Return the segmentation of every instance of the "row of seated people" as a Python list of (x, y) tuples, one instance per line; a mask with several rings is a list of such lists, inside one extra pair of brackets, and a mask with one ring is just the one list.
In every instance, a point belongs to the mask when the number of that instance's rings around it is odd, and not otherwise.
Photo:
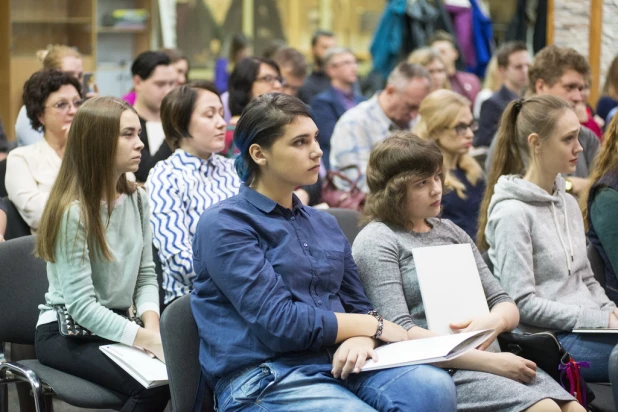
[[(192, 307), (201, 338), (200, 363), (221, 410), (235, 410), (260, 405), (276, 410), (345, 408), (351, 405), (362, 410), (479, 410), (583, 410), (566, 391), (529, 361), (511, 354), (475, 350), (447, 364), (414, 366), (367, 373), (357, 373), (378, 343), (429, 337), (410, 250), (419, 246), (475, 242), (460, 228), (439, 216), (443, 187), (444, 155), (435, 143), (401, 131), (379, 143), (371, 153), (366, 176), (370, 192), (364, 214), (366, 225), (351, 248), (331, 216), (302, 204), (292, 191), (317, 179), (322, 152), (317, 141), (318, 132), (308, 107), (293, 97), (268, 93), (251, 101), (237, 124), (233, 140), (240, 153), (233, 164), (241, 185), (237, 194), (208, 207), (196, 221), (190, 257), (194, 272)], [(37, 328), (37, 356), (42, 363), (95, 382), (128, 395), (139, 410), (163, 410), (168, 395), (164, 388), (146, 390), (104, 359), (96, 343), (77, 342), (60, 336), (52, 305), (65, 304), (75, 320), (105, 339), (142, 347), (163, 359), (158, 323), (158, 290), (151, 253), (152, 227), (147, 220), (158, 199), (127, 181), (126, 174), (138, 170), (142, 147), (139, 118), (130, 106), (114, 98), (98, 97), (85, 102), (73, 118), (60, 171), (43, 212), (37, 238), (37, 253), (47, 261), (50, 286)], [(586, 257), (584, 225), (575, 199), (566, 192), (561, 174), (573, 172), (581, 148), (577, 136), (581, 125), (567, 102), (549, 95), (512, 102), (504, 114), (481, 216), (479, 243), (487, 248), (496, 272), (491, 274), (474, 245), (474, 252), (491, 315), (453, 326), (457, 331), (494, 327), (496, 334), (514, 329), (554, 331), (575, 359), (590, 360), (592, 367), (582, 372), (589, 381), (608, 381), (607, 362), (615, 337), (581, 339), (569, 332), (576, 327), (617, 327), (616, 307), (594, 279)], [(175, 155), (217, 160), (210, 145), (223, 144), (223, 108), (215, 90), (185, 85), (170, 93), (163, 105), (183, 95), (193, 110), (180, 125)], [(138, 327), (110, 309), (130, 307), (135, 289), (137, 309), (146, 327)], [(601, 157), (614, 158), (617, 122), (612, 123)], [(307, 394), (307, 386), (318, 389), (319, 398)], [(161, 163), (161, 170), (175, 162), (173, 157)], [(605, 172), (598, 185), (608, 185)], [(458, 369), (452, 377), (443, 368)], [(159, 189), (161, 197), (172, 192)]]
[[(207, 100), (204, 96), (205, 95), (210, 98), (216, 102), (218, 99), (215, 92), (212, 91), (215, 89), (200, 91), (201, 87), (187, 87), (183, 89), (185, 94), (183, 96), (178, 88), (178, 93), (184, 97), (179, 100), (194, 98), (194, 103), (181, 102), (177, 102), (180, 107), (184, 107), (185, 110), (180, 112), (176, 112), (176, 117), (182, 117), (177, 113), (184, 113), (185, 115), (184, 120), (191, 123), (184, 123), (184, 127), (181, 120), (180, 125), (172, 123), (175, 127), (179, 127), (178, 132), (176, 135), (170, 131), (169, 136), (176, 136), (176, 144), (180, 148), (182, 148), (182, 142), (184, 141), (198, 140), (199, 134), (192, 134), (188, 132), (193, 125), (193, 130), (204, 130), (199, 127), (200, 122), (196, 120), (195, 124), (191, 124), (194, 120), (193, 116), (195, 113), (197, 118), (202, 117), (208, 118), (209, 114), (205, 111), (197, 111), (198, 101)], [(214, 119), (211, 123), (211, 127), (206, 135), (211, 138), (209, 143), (213, 143), (213, 140), (215, 144), (220, 143), (221, 137), (221, 124), (223, 123), (224, 128), (224, 122), (219, 121), (215, 122)], [(207, 147), (198, 147), (196, 153), (195, 150), (193, 154), (199, 153), (200, 149), (203, 153), (207, 159), (213, 162), (216, 160), (217, 156), (211, 156), (211, 153), (216, 153), (212, 147), (205, 146)], [(64, 101), (65, 105), (65, 110), (67, 107), (69, 112), (75, 112), (76, 101), (71, 102), (71, 101), (67, 99), (69, 101)], [(168, 186), (165, 190), (159, 191), (164, 196), (169, 194), (178, 188), (173, 184)], [(459, 127), (465, 129), (465, 135), (467, 135), (472, 126), (470, 123), (463, 122), (462, 127)], [(174, 231), (178, 224), (178, 222), (168, 222), (167, 230)], [(187, 114), (186, 107), (189, 107), (195, 109), (191, 113), (191, 117), (187, 120), (186, 112)], [(187, 151), (187, 153), (191, 153), (195, 148), (191, 149), (191, 143), (188, 147), (186, 141), (184, 151)], [(179, 221), (183, 220), (191, 222), (189, 226), (198, 223), (193, 223), (193, 220), (198, 220), (190, 218), (180, 219)], [(169, 102), (172, 103), (174, 98), (178, 99), (178, 95), (171, 93)], [(218, 108), (218, 106), (206, 106), (214, 110), (215, 112)], [(173, 169), (173, 165), (171, 161), (168, 165), (167, 163), (168, 169)], [(192, 139), (186, 139), (185, 137), (189, 135), (195, 137)], [(153, 197), (152, 202), (153, 206), (157, 201)], [(167, 233), (168, 237), (173, 237), (176, 235)], [(172, 141), (169, 142), (172, 147), (176, 147)], [(187, 91), (187, 89), (195, 89), (193, 92)], [(460, 138), (460, 131), (455, 134)], [(189, 281), (188, 289), (191, 287), (191, 281)], [(166, 162), (162, 162), (160, 167), (164, 168), (163, 164)], [(195, 203), (199, 203), (201, 200), (195, 200)], [(177, 208), (176, 211), (171, 213), (179, 213)], [(174, 180), (177, 182), (183, 179), (178, 179)], [(231, 165), (230, 160), (226, 165)], [(217, 117), (213, 113), (212, 118)], [(191, 257), (192, 253), (191, 251), (188, 255)], [(443, 154), (444, 152), (443, 147), (441, 147)], [(173, 300), (174, 295), (170, 296)], [(214, 93), (212, 96), (208, 93)], [(189, 239), (189, 245), (192, 243)], [(441, 93), (437, 93), (438, 97)], [(63, 103), (59, 99), (58, 102)], [(221, 194), (222, 198), (226, 195), (222, 195)], [(463, 136), (467, 138), (470, 136)], [(155, 218), (152, 220), (156, 222)], [(157, 236), (155, 231), (155, 238)], [(169, 298), (168, 302), (172, 300)], [(198, 154), (196, 157), (200, 157)], [(315, 169), (315, 166), (311, 167)], [(224, 160), (229, 160), (227, 159), (221, 159)], [(240, 146), (236, 145), (238, 146), (240, 150)], [(156, 223), (153, 224), (156, 226)], [(181, 127), (182, 125), (184, 129)], [(439, 146), (443, 146), (442, 144)], [(66, 128), (65, 131), (66, 134)], [(154, 211), (154, 205), (153, 208)]]

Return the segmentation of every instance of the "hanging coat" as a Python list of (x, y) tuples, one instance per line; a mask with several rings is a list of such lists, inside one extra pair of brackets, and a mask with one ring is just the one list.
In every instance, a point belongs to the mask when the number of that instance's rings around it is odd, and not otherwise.
[(374, 70), (378, 71), (385, 79), (397, 64), (402, 49), (405, 32), (405, 22), (406, 0), (390, 0), (384, 11), (374, 35), (370, 50), (373, 60)]
[(493, 51), (493, 34), (492, 23), (490, 17), (486, 15), (480, 7), (477, 0), (470, 0), (472, 10), (473, 38), (476, 51), (477, 65), (473, 72), (480, 78), (484, 77), (486, 68), (488, 63), (491, 58)]

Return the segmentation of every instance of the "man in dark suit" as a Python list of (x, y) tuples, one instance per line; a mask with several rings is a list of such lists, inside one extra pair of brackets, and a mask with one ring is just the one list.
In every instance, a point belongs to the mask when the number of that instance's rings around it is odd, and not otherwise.
[(313, 35), (311, 41), (311, 50), (313, 58), (313, 68), (311, 73), (305, 80), (302, 86), (298, 91), (297, 97), (309, 105), (314, 97), (321, 92), (327, 89), (329, 84), (329, 79), (324, 69), (324, 62), (325, 52), (329, 49), (336, 46), (336, 39), (332, 32), (322, 30), (318, 30)]
[(318, 139), (323, 153), (322, 159), (326, 168), (330, 169), (329, 159), (330, 153), (330, 139), (336, 123), (345, 112), (366, 99), (362, 96), (355, 92), (354, 86), (357, 80), (357, 63), (354, 54), (348, 49), (340, 47), (333, 47), (327, 51), (324, 57), (324, 66), (326, 73), (330, 79), (330, 87), (313, 98), (311, 105), (315, 121), (319, 131)]
[(481, 105), (479, 121), (479, 128), (474, 138), (473, 143), (474, 147), (489, 146), (497, 131), (500, 119), (507, 105), (513, 100), (520, 98), (528, 82), (528, 68), (530, 64), (530, 57), (525, 43), (517, 41), (506, 43), (500, 47), (496, 54), (498, 69), (502, 76), (504, 81), (503, 86)]

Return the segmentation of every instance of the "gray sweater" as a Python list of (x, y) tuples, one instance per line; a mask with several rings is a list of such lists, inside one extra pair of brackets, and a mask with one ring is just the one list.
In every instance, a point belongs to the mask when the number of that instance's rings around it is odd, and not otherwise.
[(377, 310), (387, 319), (400, 325), (406, 330), (416, 325), (427, 329), (426, 317), (412, 253), (412, 249), (420, 247), (469, 243), (472, 247), (489, 308), (501, 302), (513, 302), (502, 289), (485, 264), (483, 259), (470, 237), (450, 220), (433, 218), (428, 220), (433, 227), (429, 232), (423, 233), (412, 232), (375, 221), (367, 225), (355, 239), (352, 250), (354, 259), (358, 267), (358, 271), (368, 297)]
[(536, 185), (517, 176), (500, 176), (488, 209), (488, 222), (484, 233), (490, 246), (489, 255), (494, 267), (494, 274), (499, 280), (502, 286), (514, 299), (520, 311), (520, 330), (533, 332), (541, 330), (566, 331), (581, 327), (608, 327), (610, 313), (616, 306), (606, 295), (603, 289), (595, 279), (587, 257), (585, 236), (582, 216), (575, 198), (565, 192), (565, 181), (560, 175), (556, 177), (554, 194), (548, 193)]

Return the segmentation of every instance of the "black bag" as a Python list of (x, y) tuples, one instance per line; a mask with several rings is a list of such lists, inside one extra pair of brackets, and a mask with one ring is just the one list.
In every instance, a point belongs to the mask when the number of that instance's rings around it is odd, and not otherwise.
[[(59, 329), (59, 333), (63, 336), (68, 338), (84, 340), (99, 340), (103, 339), (84, 327), (78, 324), (69, 313), (64, 303), (59, 305), (53, 305), (57, 315)], [(144, 327), (143, 322), (136, 312), (135, 297), (137, 291), (135, 289), (133, 294), (132, 305), (128, 310), (119, 310), (111, 309), (115, 313), (126, 318), (130, 321), (135, 323), (141, 327)], [(138, 203), (138, 208), (140, 216), (140, 225), (143, 231), (143, 221), (141, 196), (138, 188), (136, 192)]]
[[(576, 364), (570, 355), (560, 343), (553, 333), (548, 332), (530, 333), (516, 333), (509, 332), (498, 335), (498, 341), (503, 352), (509, 352), (527, 359), (533, 361), (538, 367), (542, 369), (565, 388), (565, 390), (575, 396), (579, 403), (586, 408), (595, 398), (595, 394), (588, 386), (582, 377), (578, 373), (578, 381), (573, 383), (565, 377), (563, 370), (570, 367), (577, 368)], [(581, 389), (579, 394), (577, 388), (578, 384)]]

